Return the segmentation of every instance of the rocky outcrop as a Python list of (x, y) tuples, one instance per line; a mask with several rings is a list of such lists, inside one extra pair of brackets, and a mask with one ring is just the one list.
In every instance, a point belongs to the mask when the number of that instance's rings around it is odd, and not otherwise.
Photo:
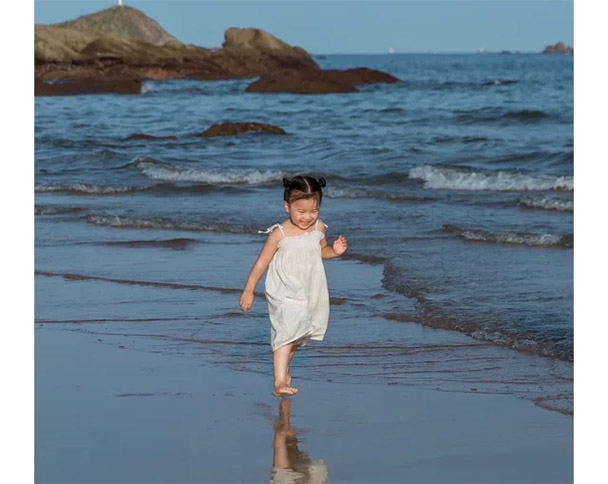
[(157, 22), (136, 9), (125, 6), (115, 6), (96, 13), (85, 15), (74, 20), (57, 24), (57, 26), (70, 29), (101, 34), (109, 34), (120, 37), (124, 37), (149, 43), (153, 45), (160, 46), (164, 45), (168, 42), (180, 42), (163, 29)]
[(264, 132), (274, 134), (287, 134), (282, 128), (268, 124), (253, 122), (239, 122), (235, 123), (229, 122), (219, 124), (215, 124), (203, 132), (196, 135), (196, 136), (202, 137), (229, 136), (247, 132)]
[(296, 50), (288, 52), (265, 50), (231, 48), (216, 50), (170, 42), (162, 46), (157, 46), (141, 41), (109, 34), (105, 35), (54, 26), (35, 26), (35, 76), (43, 79), (97, 77), (121, 75), (142, 79), (164, 80), (183, 78), (213, 80), (255, 77), (274, 72), (298, 72), (319, 70), (318, 66), (307, 54), (303, 55)]
[(166, 32), (153, 20), (138, 10), (128, 7), (113, 7), (72, 21), (54, 25), (35, 25), (35, 61), (36, 77), (47, 78), (79, 78), (92, 76), (123, 75), (143, 79), (167, 79), (186, 78), (215, 80), (254, 77), (274, 72), (297, 72), (320, 69), (304, 49), (293, 47), (262, 30), (231, 28), (225, 32), (224, 48), (220, 49), (210, 49), (183, 44)]
[(260, 29), (252, 28), (239, 28), (233, 27), (226, 30), (224, 36), (225, 40), (221, 46), (225, 49), (251, 50), (264, 51), (273, 51), (304, 58), (310, 59), (310, 55), (303, 49), (299, 47), (293, 47), (274, 36)]
[(320, 94), (337, 93), (358, 92), (356, 85), (362, 85), (376, 83), (392, 83), (400, 81), (392, 75), (366, 68), (359, 68), (342, 71), (338, 70), (329, 70), (310, 72), (299, 74), (279, 76), (263, 76), (246, 88), (246, 92), (276, 93), (283, 92), (301, 94)]
[(40, 25), (35, 27), (34, 52), (34, 57), (37, 64), (46, 62), (59, 63), (66, 63), (79, 62), (85, 60), (85, 56), (81, 55), (81, 51), (98, 38), (98, 34), (91, 32), (84, 32), (72, 29), (53, 26)]
[[(137, 89), (116, 81), (120, 79), (151, 80), (189, 79), (208, 80), (240, 79), (260, 77), (264, 79), (258, 86), (265, 84), (270, 87), (257, 87), (258, 92), (297, 92), (308, 93), (356, 91), (355, 85), (377, 82), (397, 82), (392, 76), (367, 69), (353, 69), (346, 71), (322, 71), (307, 52), (299, 47), (294, 47), (259, 29), (230, 28), (226, 32), (222, 49), (210, 49), (181, 43), (169, 35), (154, 21), (138, 10), (127, 7), (115, 7), (71, 21), (55, 25), (35, 25), (35, 94), (55, 92), (62, 94), (93, 92), (110, 92), (111, 86), (116, 86), (116, 92), (133, 92)], [(75, 81), (62, 87), (55, 80)], [(276, 78), (283, 79), (278, 85)]]
[(566, 46), (563, 42), (559, 42), (554, 45), (546, 46), (542, 53), (545, 54), (573, 54), (573, 48), (570, 46)]

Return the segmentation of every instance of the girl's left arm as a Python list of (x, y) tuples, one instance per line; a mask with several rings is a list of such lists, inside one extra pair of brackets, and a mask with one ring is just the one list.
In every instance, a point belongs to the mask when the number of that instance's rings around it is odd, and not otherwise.
[[(324, 259), (329, 259), (341, 256), (348, 248), (347, 238), (342, 235), (340, 235), (333, 243), (331, 246), (327, 243), (327, 238), (325, 237), (320, 241), (322, 257)], [(319, 229), (322, 233), (326, 234), (326, 230), (325, 225), (321, 222)]]

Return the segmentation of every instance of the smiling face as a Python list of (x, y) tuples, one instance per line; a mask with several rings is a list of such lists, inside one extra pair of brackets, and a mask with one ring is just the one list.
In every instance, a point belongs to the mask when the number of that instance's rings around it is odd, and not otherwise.
[(304, 231), (310, 228), (317, 220), (319, 216), (319, 205), (318, 200), (316, 198), (302, 199), (297, 200), (290, 203), (284, 202), (285, 209), (293, 225)]

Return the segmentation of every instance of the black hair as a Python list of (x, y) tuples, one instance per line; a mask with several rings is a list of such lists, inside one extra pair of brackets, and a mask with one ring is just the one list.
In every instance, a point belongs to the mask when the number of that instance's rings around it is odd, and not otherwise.
[(321, 205), (322, 197), (322, 188), (326, 187), (326, 182), (325, 178), (321, 177), (317, 179), (311, 176), (297, 175), (291, 179), (283, 178), (284, 194), (284, 201), (288, 203), (292, 203), (298, 200), (316, 198), (320, 206)]

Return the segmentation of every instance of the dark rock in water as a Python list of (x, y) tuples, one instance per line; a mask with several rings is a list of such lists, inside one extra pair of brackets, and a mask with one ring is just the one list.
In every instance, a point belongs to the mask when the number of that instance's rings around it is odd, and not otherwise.
[(90, 78), (49, 81), (45, 81), (41, 79), (35, 79), (34, 87), (36, 96), (52, 96), (75, 95), (107, 93), (124, 94), (140, 94), (142, 81), (138, 79), (119, 77), (107, 77), (100, 79), (94, 79)]
[(400, 82), (396, 77), (386, 73), (365, 68), (343, 70), (323, 70), (286, 76), (263, 76), (246, 88), (246, 92), (285, 92), (301, 94), (316, 94), (337, 93), (358, 92), (356, 85), (360, 85), (376, 83), (391, 83)]
[(502, 55), (507, 55), (512, 53), (508, 50), (504, 50), (499, 53)]
[(353, 84), (328, 80), (318, 75), (302, 74), (303, 75), (263, 76), (251, 84), (246, 88), (246, 92), (271, 93), (319, 94), (356, 92), (358, 91)]
[(320, 74), (324, 79), (338, 82), (349, 83), (356, 85), (362, 85), (378, 83), (396, 83), (400, 81), (399, 79), (389, 74), (384, 72), (362, 67), (344, 70), (325, 70), (320, 72)]
[(550, 45), (545, 47), (545, 48), (542, 53), (545, 54), (573, 54), (573, 48), (570, 46), (566, 46), (563, 42), (559, 42), (552, 46)]
[(273, 134), (288, 134), (281, 128), (268, 124), (252, 122), (240, 122), (236, 123), (227, 122), (213, 125), (203, 132), (196, 135), (196, 136), (203, 137), (228, 136), (235, 135), (246, 132), (265, 132)]
[(175, 140), (178, 138), (175, 136), (157, 136), (149, 135), (141, 133), (134, 133), (125, 138), (125, 140)]

